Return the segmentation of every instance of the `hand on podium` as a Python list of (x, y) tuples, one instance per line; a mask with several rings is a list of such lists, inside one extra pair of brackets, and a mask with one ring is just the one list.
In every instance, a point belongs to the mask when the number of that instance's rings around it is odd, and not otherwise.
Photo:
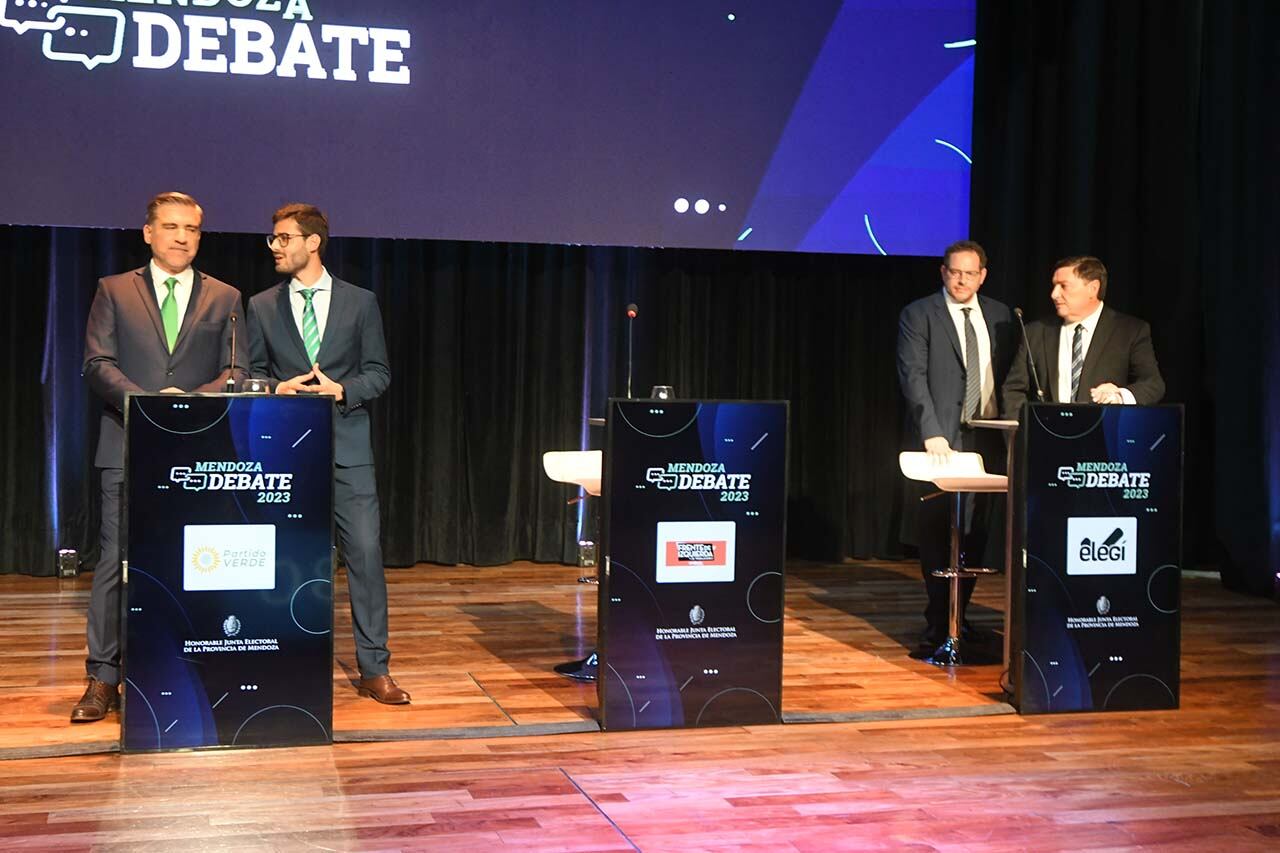
[(1090, 389), (1090, 393), (1092, 401), (1097, 404), (1122, 404), (1125, 402), (1124, 397), (1119, 387), (1112, 383), (1108, 382)]

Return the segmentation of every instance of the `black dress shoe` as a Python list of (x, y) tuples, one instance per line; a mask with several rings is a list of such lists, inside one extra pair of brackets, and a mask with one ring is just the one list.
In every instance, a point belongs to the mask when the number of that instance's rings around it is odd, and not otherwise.
[(114, 685), (109, 685), (91, 676), (86, 690), (79, 702), (73, 708), (70, 718), (72, 723), (92, 722), (102, 720), (109, 711), (115, 709), (119, 703), (118, 688)]
[(927, 628), (921, 635), (917, 644), (918, 648), (922, 649), (926, 649), (931, 652), (940, 646), (947, 639), (947, 633), (945, 629), (939, 630), (932, 628)]

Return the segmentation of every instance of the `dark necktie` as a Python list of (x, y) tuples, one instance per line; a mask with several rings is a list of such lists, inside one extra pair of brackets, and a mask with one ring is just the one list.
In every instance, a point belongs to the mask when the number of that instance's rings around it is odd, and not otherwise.
[(978, 416), (981, 403), (981, 371), (976, 330), (971, 321), (971, 308), (961, 308), (964, 315), (966, 383), (963, 421), (970, 421)]
[(1083, 363), (1083, 357), (1082, 338), (1083, 328), (1082, 324), (1077, 324), (1073, 334), (1072, 347), (1071, 382), (1071, 399), (1067, 402), (1074, 402), (1078, 392)]

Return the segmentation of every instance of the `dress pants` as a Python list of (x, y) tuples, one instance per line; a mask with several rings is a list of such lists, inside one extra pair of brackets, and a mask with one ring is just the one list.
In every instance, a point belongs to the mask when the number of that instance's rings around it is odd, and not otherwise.
[(94, 571), (89, 610), (87, 616), (87, 634), (88, 656), (86, 662), (86, 674), (110, 685), (118, 685), (120, 681), (121, 581), (119, 524), (122, 505), (124, 472), (122, 468), (101, 468), (100, 473), (101, 502), (100, 555)]
[(374, 465), (335, 467), (334, 490), (334, 511), (339, 543), (346, 560), (353, 626), (358, 666), (363, 679), (388, 674), (389, 668), (387, 595), (380, 541), (380, 515)]

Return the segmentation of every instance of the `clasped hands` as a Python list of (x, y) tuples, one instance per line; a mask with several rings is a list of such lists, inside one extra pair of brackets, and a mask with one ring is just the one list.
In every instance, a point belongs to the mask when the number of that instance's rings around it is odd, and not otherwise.
[(276, 387), (276, 394), (292, 395), (297, 394), (300, 390), (332, 395), (339, 402), (343, 400), (343, 386), (327, 377), (316, 363), (309, 372), (281, 382)]

